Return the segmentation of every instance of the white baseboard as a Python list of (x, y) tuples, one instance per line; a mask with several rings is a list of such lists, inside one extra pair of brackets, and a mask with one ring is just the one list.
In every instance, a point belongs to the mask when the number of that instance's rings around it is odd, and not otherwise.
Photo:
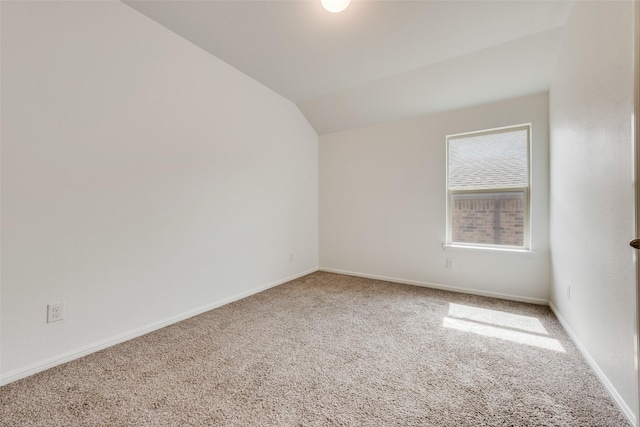
[(37, 373), (112, 346), (146, 334), (170, 325), (192, 317), (263, 291), (317, 271), (319, 268), (314, 268), (288, 277), (233, 296), (204, 306), (170, 318), (109, 338), (86, 346), (10, 372), (0, 378), (0, 386), (2, 386)]
[(380, 280), (396, 283), (426, 287), (454, 292), (471, 294), (542, 305), (548, 305), (552, 310), (565, 330), (572, 339), (581, 353), (621, 410), (633, 426), (640, 427), (636, 422), (636, 417), (633, 412), (624, 401), (615, 388), (578, 338), (552, 302), (547, 300), (493, 292), (481, 291), (470, 289), (411, 280), (401, 279), (370, 274), (354, 272), (336, 269), (320, 267), (319, 271)]
[(621, 410), (633, 426), (637, 426), (636, 417), (631, 409), (625, 402), (612, 384), (593, 358), (566, 321), (562, 316), (556, 306), (550, 300), (549, 305), (563, 327), (572, 339), (583, 356)]
[(637, 426), (636, 417), (573, 331), (552, 302), (541, 299), (499, 293), (489, 292), (438, 284), (348, 271), (321, 267), (308, 270), (213, 303), (147, 326), (89, 345), (11, 372), (0, 378), (0, 386), (10, 383), (56, 366), (143, 335), (222, 306), (282, 284), (317, 271), (321, 271), (386, 281), (390, 282), (431, 288), (449, 291), (497, 298), (543, 305), (549, 305), (563, 327), (572, 339), (585, 359), (589, 364), (612, 397), (633, 426)]
[(358, 277), (368, 278), (396, 283), (418, 286), (442, 290), (461, 293), (483, 296), (501, 299), (540, 305), (548, 305), (549, 301), (544, 299), (492, 292), (452, 286), (419, 281), (409, 280), (370, 274), (320, 267), (319, 271), (334, 273)]

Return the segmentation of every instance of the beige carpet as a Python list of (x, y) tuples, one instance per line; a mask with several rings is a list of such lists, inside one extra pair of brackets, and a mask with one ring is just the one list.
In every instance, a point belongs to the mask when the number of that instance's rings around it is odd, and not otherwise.
[(624, 418), (548, 308), (327, 273), (315, 273), (251, 297), (0, 388), (0, 425), (5, 426), (184, 426), (295, 426), (302, 425), (325, 426), (628, 426)]

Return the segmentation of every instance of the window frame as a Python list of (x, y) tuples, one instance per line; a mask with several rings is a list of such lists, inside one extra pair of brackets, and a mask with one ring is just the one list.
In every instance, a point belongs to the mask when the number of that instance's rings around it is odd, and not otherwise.
[[(448, 135), (446, 137), (446, 160), (445, 164), (446, 174), (446, 246), (457, 247), (467, 247), (477, 249), (484, 249), (514, 251), (531, 251), (531, 187), (532, 151), (532, 127), (531, 123), (515, 125)], [(526, 129), (527, 135), (527, 187), (520, 186), (478, 187), (452, 190), (449, 185), (449, 163), (450, 141), (470, 137), (504, 133)], [(480, 243), (457, 242), (452, 240), (453, 230), (453, 195), (458, 194), (470, 194), (499, 193), (501, 192), (523, 192), (524, 225), (522, 246)]]

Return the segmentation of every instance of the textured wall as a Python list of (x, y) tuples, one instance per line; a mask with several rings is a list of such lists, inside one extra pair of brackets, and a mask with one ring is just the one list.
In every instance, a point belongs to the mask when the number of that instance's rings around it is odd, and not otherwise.
[[(102, 2), (2, 2), (2, 232), (1, 370), (3, 381), (158, 325), (317, 268), (317, 136), (295, 105), (118, 1)], [(45, 323), (47, 303), (65, 301), (66, 320), (49, 324)]]
[(605, 380), (629, 413), (636, 410), (636, 373), (634, 365), (635, 305), (635, 273), (634, 254), (627, 242), (634, 237), (634, 197), (632, 119), (633, 111), (633, 9), (631, 1), (577, 2), (567, 25), (550, 94), (551, 157), (551, 247), (553, 271), (552, 301)]

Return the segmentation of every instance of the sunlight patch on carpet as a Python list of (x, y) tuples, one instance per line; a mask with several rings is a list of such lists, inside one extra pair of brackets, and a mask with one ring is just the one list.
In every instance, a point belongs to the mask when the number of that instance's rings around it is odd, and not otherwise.
[(533, 317), (512, 314), (498, 311), (450, 303), (448, 316), (443, 319), (443, 327), (488, 337), (503, 339), (520, 344), (528, 345), (565, 353), (564, 349), (558, 340), (540, 335), (548, 335), (547, 331), (539, 320)]
[(493, 310), (470, 306), (450, 303), (449, 308), (448, 316), (451, 317), (484, 323), (502, 327), (540, 334), (548, 335), (547, 331), (539, 320), (534, 317), (519, 315)]

